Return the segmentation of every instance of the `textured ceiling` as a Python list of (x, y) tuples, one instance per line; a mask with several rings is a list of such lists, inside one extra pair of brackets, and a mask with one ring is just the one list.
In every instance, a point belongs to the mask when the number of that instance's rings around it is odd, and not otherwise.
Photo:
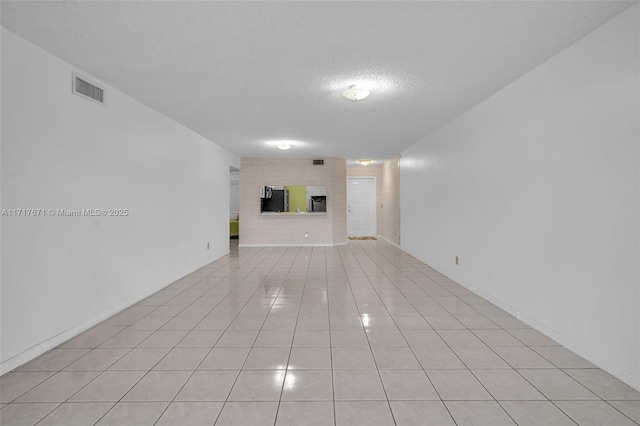
[[(590, 32), (636, 2), (496, 2), (283, 2), (139, 1), (19, 2), (1, 1), (2, 25), (14, 32), (241, 156), (268, 157), (336, 156), (351, 159), (363, 158), (386, 159), (417, 141)], [(356, 80), (367, 80), (377, 86), (368, 100), (349, 103), (339, 93)], [(270, 139), (292, 139), (302, 142), (285, 153), (265, 144)]]

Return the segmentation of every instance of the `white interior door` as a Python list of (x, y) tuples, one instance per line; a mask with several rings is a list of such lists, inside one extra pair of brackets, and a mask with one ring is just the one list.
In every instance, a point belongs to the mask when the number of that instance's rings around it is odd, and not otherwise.
[(348, 236), (376, 236), (376, 182), (375, 177), (347, 177), (347, 228)]

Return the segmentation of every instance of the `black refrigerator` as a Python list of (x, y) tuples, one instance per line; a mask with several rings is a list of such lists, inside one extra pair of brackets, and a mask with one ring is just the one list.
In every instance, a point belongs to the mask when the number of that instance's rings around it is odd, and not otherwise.
[(262, 212), (288, 212), (289, 208), (289, 190), (276, 190), (274, 189), (270, 198), (262, 198)]
[(314, 212), (326, 212), (326, 196), (311, 196), (311, 211)]

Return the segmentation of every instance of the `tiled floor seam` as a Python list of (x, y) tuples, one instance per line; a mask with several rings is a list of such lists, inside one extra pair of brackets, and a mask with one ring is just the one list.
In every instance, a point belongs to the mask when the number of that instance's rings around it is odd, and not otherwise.
[[(134, 384), (118, 401), (116, 401), (110, 409), (106, 411), (102, 417), (96, 421), (96, 424), (100, 422), (101, 419), (108, 415), (111, 410), (126, 397), (126, 395), (138, 385), (150, 372), (154, 371), (154, 369), (157, 365), (161, 363), (163, 359), (165, 359), (167, 356), (171, 351), (171, 350), (175, 349), (182, 339), (181, 339), (161, 358)], [(175, 400), (175, 396), (177, 396), (182, 389), (197, 370), (197, 368), (196, 368), (185, 382), (178, 392), (176, 394), (174, 397), (174, 401)], [(154, 424), (158, 422), (162, 417), (173, 401), (172, 401), (167, 404), (167, 405), (158, 418)], [(239, 283), (235, 286), (233, 288), (227, 295), (231, 293), (234, 289), (240, 286), (244, 280), (244, 279), (239, 281)], [(180, 293), (181, 294), (191, 288), (191, 286), (190, 286)], [(179, 312), (181, 312), (189, 306), (192, 304), (188, 304), (190, 305), (186, 305), (184, 309)], [(208, 353), (210, 353), (214, 346), (216, 345), (214, 344), (211, 349)], [(128, 351), (130, 352), (138, 346), (137, 346)], [(180, 314), (176, 314), (173, 318), (174, 318)], [(199, 365), (201, 365), (201, 364), (204, 359), (203, 357), (203, 359)], [(89, 385), (89, 383), (86, 384), (85, 387)], [(225, 299), (223, 298), (218, 304), (223, 300)], [(103, 371), (108, 371), (108, 368), (105, 370)], [(198, 283), (194, 283), (193, 285), (197, 284)], [(94, 380), (97, 379), (98, 375)], [(257, 291), (259, 287), (255, 290)], [(168, 371), (172, 371), (170, 370), (165, 370)], [(140, 344), (144, 342), (144, 341), (140, 343)], [(166, 401), (162, 401), (160, 402), (164, 402)], [(195, 300), (194, 302), (191, 303), (195, 303)], [(123, 357), (126, 356), (125, 354)], [(81, 390), (77, 391), (80, 392)], [(72, 398), (73, 396), (69, 397)], [(203, 280), (198, 281), (199, 282)], [(216, 284), (217, 285), (220, 283)], [(112, 364), (113, 365), (116, 363)]]
[[(256, 341), (257, 341), (266, 321), (269, 314), (266, 314), (264, 319), (261, 325), (260, 329), (255, 338), (240, 369), (237, 374), (236, 378), (230, 388), (226, 398), (213, 424), (214, 426), (218, 422), (226, 405), (229, 401), (229, 398), (241, 374), (254, 346)], [(247, 300), (243, 306), (243, 308), (247, 305), (255, 293), (261, 288), (259, 284), (256, 289), (252, 294), (252, 296), (248, 297)], [(287, 250), (283, 250), (281, 255), (280, 255), (279, 259), (283, 258), (287, 252)], [(273, 271), (277, 264), (275, 261), (270, 271)], [(238, 313), (234, 318), (234, 319), (238, 317), (242, 311), (241, 308)], [(272, 307), (276, 300), (278, 296), (274, 297), (274, 302), (272, 302), (271, 307)], [(265, 278), (260, 282), (263, 283), (269, 275), (266, 274)], [(280, 292), (284, 283), (284, 281), (280, 286), (278, 293)], [(232, 321), (227, 328), (227, 331), (231, 327)]]
[[(296, 320), (293, 333), (291, 345), (289, 349), (289, 353), (285, 367), (285, 373), (276, 411), (276, 415), (274, 421), (274, 426), (276, 425), (278, 420), (278, 416), (280, 412), (280, 406), (282, 402), (284, 391), (288, 377), (289, 371), (289, 364), (291, 359), (291, 355), (297, 329), (297, 325), (299, 320), (302, 302), (304, 299), (304, 294), (309, 271), (309, 267), (313, 254), (313, 247), (307, 260), (307, 273), (305, 279), (301, 296), (301, 300), (298, 306)], [(295, 258), (294, 260), (287, 276), (291, 273), (291, 269), (295, 263)], [(296, 256), (297, 257), (300, 253), (300, 249)], [(286, 276), (284, 281), (282, 286), (286, 281)], [(277, 295), (275, 299), (277, 300)]]
[[(368, 346), (376, 366), (376, 371), (382, 387), (383, 392), (384, 392), (388, 407), (395, 425), (397, 423), (389, 399), (387, 391), (384, 385), (380, 371), (378, 367), (377, 361), (374, 354), (370, 343), (369, 338), (363, 325), (363, 330), (365, 334), (368, 344)], [(353, 292), (353, 288), (351, 286), (348, 274), (347, 275), (347, 284), (351, 290), (351, 294), (355, 301), (355, 296)], [(359, 317), (362, 318), (362, 315), (356, 302), (356, 308), (359, 314)], [(344, 269), (344, 261), (341, 256), (341, 260), (343, 264)], [(362, 272), (366, 275), (366, 274), (360, 265)], [(357, 262), (357, 257), (356, 260)], [(377, 290), (376, 293), (377, 295)]]

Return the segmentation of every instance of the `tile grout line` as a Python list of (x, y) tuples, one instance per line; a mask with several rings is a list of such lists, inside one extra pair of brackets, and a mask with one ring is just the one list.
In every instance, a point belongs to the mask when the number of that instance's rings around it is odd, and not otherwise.
[[(233, 383), (230, 388), (226, 398), (213, 424), (215, 425), (218, 421), (225, 407), (229, 401), (229, 398), (242, 372), (251, 353), (267, 319), (269, 313), (267, 313), (256, 335), (244, 361)], [(283, 249), (277, 261), (273, 263), (270, 270), (260, 282), (256, 289), (246, 301), (242, 308), (234, 318), (237, 318), (253, 297), (257, 293), (261, 286), (268, 278), (270, 274), (279, 262), (284, 258), (287, 253), (287, 249)], [(278, 248), (274, 248), (270, 253), (278, 252)], [(277, 297), (274, 297), (274, 302), (271, 303), (270, 311)], [(268, 257), (259, 262), (262, 264)], [(282, 287), (282, 284), (278, 291), (278, 295)], [(231, 328), (231, 323), (227, 326)]]
[[(520, 371), (512, 366), (501, 356), (492, 348), (497, 345), (491, 346), (487, 345), (484, 341), (486, 347), (487, 347), (501, 359), (507, 363), (511, 368), (508, 370), (513, 370), (528, 383), (545, 398), (547, 402), (550, 402), (559, 409), (573, 421), (574, 421), (567, 413), (554, 403), (554, 401), (550, 399), (543, 393), (525, 377), (524, 377)], [(608, 401), (603, 399), (598, 395), (590, 389), (569, 375), (561, 368), (556, 364), (552, 363), (551, 361), (547, 360), (557, 368), (552, 370), (560, 370), (571, 379), (586, 390), (591, 393), (598, 397), (601, 402), (606, 402), (609, 406)], [(537, 351), (531, 347), (526, 343), (522, 341), (516, 336), (511, 333), (508, 329), (498, 326), (500, 330), (507, 332), (511, 336), (522, 343), (523, 347), (525, 347), (537, 353)], [(460, 360), (467, 368), (473, 375), (476, 379), (485, 389), (489, 394), (493, 396), (480, 380), (477, 377), (477, 376), (469, 366), (461, 359)], [(474, 330), (467, 327), (465, 328), (472, 333), (478, 338), (479, 338), (475, 332), (474, 334)], [(494, 396), (494, 401), (495, 401), (502, 406), (498, 400)], [(511, 417), (510, 413), (503, 409), (503, 410)], [(450, 349), (452, 349), (446, 341), (445, 342)], [(538, 354), (544, 358), (545, 358), (543, 354)], [(629, 417), (628, 416), (621, 412), (625, 417)], [(562, 346), (557, 344), (552, 346)], [(515, 419), (511, 419), (515, 422)], [(455, 297), (459, 297), (457, 296), (454, 294)], [(480, 313), (483, 317), (485, 316)], [(539, 401), (544, 401), (542, 400), (536, 400)], [(590, 401), (595, 401), (593, 400), (587, 400)], [(493, 370), (492, 368), (488, 370)], [(620, 411), (619, 409), (615, 411)], [(455, 354), (455, 351), (452, 352)], [(435, 330), (437, 332), (439, 331)], [(393, 284), (392, 280), (391, 281)], [(540, 369), (535, 369), (538, 370)], [(522, 400), (517, 400), (520, 401)], [(571, 400), (574, 401), (576, 400)]]
[[(403, 338), (407, 344), (407, 346), (416, 360), (420, 366), (423, 373), (434, 390), (440, 400), (440, 402), (445, 409), (449, 415), (452, 421), (457, 425), (457, 422), (450, 411), (449, 407), (445, 404), (445, 400), (443, 400), (440, 393), (429, 376), (417, 357), (413, 348), (409, 343), (406, 338), (406, 337), (402, 331), (398, 326), (393, 316), (389, 312), (389, 316), (391, 317)], [(393, 282), (387, 274), (381, 269), (382, 273), (388, 278), (393, 286), (397, 288)], [(398, 289), (408, 302), (415, 308), (415, 307), (402, 292)], [(356, 260), (363, 270), (362, 266), (356, 256)], [(379, 293), (374, 289), (374, 290), (380, 299)], [(453, 351), (452, 352), (457, 358), (457, 354)], [(432, 328), (433, 331), (437, 332), (438, 331)], [(447, 345), (447, 342), (442, 341)], [(384, 306), (384, 302), (380, 301), (382, 302)], [(424, 318), (421, 314), (420, 316)], [(374, 360), (375, 362), (375, 355)], [(386, 304), (385, 307), (386, 310)], [(418, 312), (416, 308), (417, 313)], [(384, 388), (384, 382), (383, 385)], [(392, 411), (393, 414), (393, 410)]]
[[(166, 354), (153, 365), (150, 369), (146, 371), (136, 383), (126, 392), (125, 393), (120, 399), (113, 404), (111, 408), (104, 413), (94, 424), (98, 424), (102, 419), (108, 415), (118, 403), (121, 403), (126, 396), (134, 387), (138, 385), (151, 371), (155, 371), (152, 369), (159, 364), (174, 347), (175, 349), (176, 345), (183, 339), (177, 342), (176, 343), (172, 348), (168, 350)], [(167, 406), (165, 408), (159, 416), (154, 423), (155, 424), (162, 416), (171, 403), (172, 402), (168, 402)], [(191, 286), (187, 288), (182, 292), (178, 294), (181, 294), (188, 290)], [(184, 311), (187, 307), (191, 305), (192, 304), (188, 304), (183, 310), (179, 311), (180, 312)], [(145, 401), (148, 402), (167, 402), (165, 401)], [(177, 314), (172, 317), (173, 318), (174, 318), (179, 315)], [(197, 284), (201, 280), (191, 285), (193, 285)], [(238, 287), (241, 283), (239, 283), (237, 287), (236, 285), (234, 288)], [(146, 339), (139, 343), (139, 344), (143, 343)], [(137, 371), (145, 371), (143, 370), (134, 370)], [(259, 252), (255, 254), (254, 255), (254, 256), (258, 254)], [(159, 329), (155, 331), (160, 331)], [(219, 284), (218, 282), (216, 286)], [(136, 348), (132, 348), (132, 350), (134, 349)], [(137, 401), (133, 401), (131, 402), (135, 402)], [(151, 334), (150, 336), (147, 337), (151, 337)]]
[[(89, 349), (89, 351), (67, 365), (63, 369), (59, 370), (46, 379), (47, 380), (62, 372), (100, 372), (96, 376), (72, 394), (64, 401), (59, 404), (61, 405), (68, 402), (74, 396), (80, 392), (104, 373), (112, 370), (108, 370), (123, 358), (133, 351), (137, 346), (130, 348), (123, 347), (123, 348), (116, 347), (110, 348), (100, 348), (100, 346), (110, 339), (115, 337), (122, 332), (128, 329), (131, 325), (127, 326), (124, 324), (114, 324), (114, 326), (119, 326), (121, 325), (126, 327), (119, 332), (112, 336), (107, 338), (101, 343), (97, 346), (93, 348), (66, 348), (69, 349)], [(88, 355), (98, 349), (130, 349), (117, 359), (103, 369), (99, 370), (87, 370), (69, 371), (64, 370), (80, 359)], [(114, 317), (131, 308), (138, 306), (135, 304), (130, 307), (114, 315)], [(132, 388), (141, 380), (145, 377), (147, 373), (153, 369), (153, 366), (152, 369), (146, 371), (148, 372), (143, 375), (138, 382), (132, 386)], [(20, 396), (17, 398), (19, 398), (33, 389), (39, 385), (36, 385)], [(205, 267), (201, 268), (193, 273), (192, 274), (196, 273), (204, 268), (209, 265), (205, 265)], [(188, 278), (191, 274), (181, 278), (180, 280)], [(148, 337), (142, 340), (139, 344), (141, 343), (153, 334), (152, 332)], [(188, 288), (180, 292), (176, 296), (185, 292)], [(42, 421), (46, 416), (38, 420), (38, 423)], [(173, 283), (166, 287), (169, 287), (176, 283)], [(141, 319), (147, 316), (145, 314)], [(37, 360), (39, 357), (32, 361), (32, 362)], [(104, 401), (108, 403), (113, 401)], [(143, 370), (134, 370), (137, 371), (145, 371)], [(149, 312), (149, 313), (153, 312), (155, 309)], [(146, 306), (145, 304), (140, 306)], [(108, 319), (104, 321), (110, 321)], [(95, 327), (101, 324), (97, 324)], [(114, 405), (118, 403), (118, 400)], [(162, 289), (158, 291), (165, 290)], [(68, 340), (72, 340), (72, 338)], [(47, 354), (43, 354), (43, 356), (45, 355)], [(154, 366), (158, 364), (156, 363)], [(154, 293), (157, 294), (158, 292)], [(147, 298), (143, 299), (144, 300)], [(53, 348), (56, 349), (58, 348)], [(98, 401), (93, 401), (96, 402)]]
[[(175, 398), (179, 395), (186, 385), (195, 374), (206, 358), (213, 350), (218, 342), (229, 328), (233, 320), (232, 320), (224, 331), (220, 335), (216, 340), (216, 341), (194, 369), (193, 370), (187, 379), (176, 393), (172, 399), (162, 412), (154, 424), (158, 422), (171, 405), (171, 404), (175, 402)], [(258, 266), (252, 268), (250, 272), (233, 287), (210, 311), (195, 325), (191, 331), (194, 331), (197, 326), (204, 321), (204, 318), (207, 318), (210, 313), (214, 311), (216, 307), (220, 305), (225, 299), (237, 289), (242, 286), (245, 281)], [(175, 346), (159, 361), (154, 365), (154, 369), (171, 351), (177, 347), (177, 345), (190, 333), (187, 333), (181, 340), (177, 342)], [(259, 285), (253, 293), (251, 297), (259, 290)], [(240, 313), (240, 312), (234, 316), (234, 320)], [(241, 264), (237, 266), (236, 270), (240, 268)], [(243, 307), (247, 304), (250, 299), (249, 298)], [(252, 259), (255, 255), (246, 260)], [(153, 371), (153, 367), (152, 369), (148, 371)], [(230, 272), (227, 276), (231, 275)], [(270, 253), (273, 251), (269, 251), (269, 255)], [(216, 287), (219, 283), (218, 284), (211, 289)], [(196, 302), (199, 298), (198, 299), (191, 304)]]
[[(112, 411), (114, 407), (124, 399), (127, 394), (149, 374), (149, 372), (153, 371), (153, 368), (159, 364), (166, 356), (167, 354), (171, 352), (172, 349), (169, 349), (165, 355), (160, 359), (148, 370), (141, 377), (128, 391), (123, 394), (121, 398), (113, 404), (111, 408), (104, 413), (94, 424), (95, 425), (99, 423), (102, 419), (108, 415), (108, 413)], [(161, 418), (164, 413), (171, 403), (170, 401), (165, 408), (160, 414), (158, 418), (154, 424)], [(186, 291), (194, 285), (203, 280), (205, 279), (203, 278), (202, 280), (198, 281), (187, 288), (174, 297), (176, 297), (180, 294), (184, 293)], [(180, 311), (175, 315), (171, 318), (175, 318), (179, 313), (180, 312), (184, 311), (187, 307), (191, 305), (191, 304), (185, 306), (185, 308)], [(176, 343), (172, 348), (175, 348), (176, 346), (182, 339)], [(148, 336), (147, 338), (151, 337), (151, 335), (155, 334), (155, 332)], [(139, 344), (143, 343), (146, 339), (139, 343)], [(142, 370), (135, 370), (138, 371), (144, 371)], [(160, 329), (159, 329), (155, 331), (160, 331)], [(217, 282), (216, 286), (219, 284)], [(192, 303), (196, 302), (194, 300)], [(169, 301), (171, 300), (170, 298)], [(160, 305), (163, 306), (165, 305)], [(168, 322), (171, 320), (167, 321)], [(134, 349), (133, 347), (132, 350)], [(157, 401), (160, 402), (162, 401)]]
[[(284, 396), (286, 381), (296, 371), (290, 371), (289, 365), (292, 360), (294, 345), (300, 323), (304, 316), (311, 330), (324, 330), (326, 324), (320, 315), (326, 314), (328, 323), (328, 338), (332, 396), (333, 422), (338, 423), (334, 375), (338, 370), (334, 370), (333, 350), (335, 342), (332, 332), (332, 327), (336, 321), (341, 333), (336, 338), (342, 338), (346, 349), (362, 331), (367, 342), (356, 342), (366, 344), (383, 391), (394, 425), (397, 421), (382, 376), (382, 370), (373, 350), (380, 348), (380, 361), (386, 366), (385, 359), (389, 360), (388, 371), (402, 371), (416, 362), (427, 380), (420, 383), (430, 384), (436, 394), (431, 396), (444, 407), (449, 418), (457, 425), (447, 404), (452, 401), (495, 403), (506, 416), (515, 422), (506, 406), (515, 407), (512, 403), (529, 402), (552, 403), (544, 409), (554, 409), (558, 416), (573, 424), (577, 422), (570, 416), (569, 411), (577, 415), (577, 419), (585, 415), (580, 413), (582, 405), (569, 403), (594, 403), (590, 407), (600, 413), (615, 417), (621, 415), (635, 424), (639, 424), (623, 411), (628, 409), (625, 404), (619, 409), (613, 405), (617, 400), (613, 398), (606, 400), (607, 396), (625, 396), (629, 394), (623, 389), (613, 392), (601, 392), (604, 381), (600, 384), (593, 382), (594, 375), (590, 371), (601, 370), (596, 367), (582, 366), (568, 357), (569, 367), (561, 368), (565, 363), (562, 352), (546, 348), (546, 342), (539, 340), (530, 327), (520, 328), (516, 322), (508, 320), (513, 316), (499, 314), (499, 310), (490, 308), (496, 306), (489, 302), (479, 303), (484, 300), (451, 279), (441, 274), (436, 276), (437, 271), (413, 258), (402, 251), (387, 247), (384, 241), (360, 241), (348, 243), (346, 247), (322, 248), (324, 255), (318, 252), (319, 248), (272, 248), (248, 249), (234, 257), (232, 253), (226, 255), (223, 262), (213, 261), (113, 316), (121, 318), (104, 328), (102, 323), (95, 325), (97, 339), (88, 334), (86, 341), (96, 347), (82, 348), (55, 348), (18, 368), (22, 368), (46, 356), (56, 349), (86, 351), (61, 367), (56, 366), (56, 360), (75, 356), (74, 352), (53, 354), (49, 360), (42, 361), (45, 370), (52, 364), (55, 371), (23, 371), (15, 369), (6, 374), (35, 373), (47, 373), (46, 377), (9, 402), (1, 406), (3, 412), (9, 407), (26, 407), (33, 402), (16, 402), (22, 397), (60, 373), (96, 373), (96, 375), (69, 396), (64, 402), (52, 402), (53, 409), (39, 417), (38, 424), (42, 424), (45, 419), (51, 419), (56, 411), (65, 412), (60, 407), (86, 406), (96, 403), (106, 403), (105, 410), (95, 422), (103, 421), (145, 377), (153, 371), (162, 372), (182, 372), (186, 380), (179, 386), (167, 386), (167, 390), (180, 387), (169, 401), (130, 401), (134, 407), (139, 403), (139, 408), (145, 412), (145, 403), (157, 403), (158, 413), (154, 423), (159, 423), (198, 371), (209, 371), (200, 369), (226, 333), (235, 329), (251, 331), (234, 337), (251, 337), (252, 332), (256, 332), (250, 347), (241, 349), (248, 351), (223, 401), (180, 400), (185, 403), (204, 402), (220, 406), (213, 421), (220, 421), (238, 380), (248, 363), (252, 352), (259, 347), (260, 335), (267, 330), (271, 331), (264, 336), (266, 350), (277, 345), (288, 336), (294, 309), (297, 313), (288, 350), (288, 358), (284, 369), (278, 402), (259, 402), (266, 399), (256, 394), (253, 386), (243, 387), (248, 396), (235, 401), (244, 405), (238, 405), (233, 409), (240, 409), (247, 413), (254, 408), (249, 402), (255, 403), (256, 410), (261, 410), (268, 405), (275, 409), (274, 425), (278, 422)], [(412, 346), (409, 342), (417, 339), (416, 343), (431, 343), (431, 336), (440, 340), (443, 347), (450, 352), (446, 360), (455, 359), (460, 363), (458, 368), (437, 368), (433, 370), (450, 370), (469, 371), (471, 378), (479, 383), (489, 399), (443, 399), (416, 354), (422, 346)], [(138, 372), (141, 376), (118, 401), (81, 401), (72, 403), (71, 399), (93, 384), (106, 372)], [(146, 349), (166, 349), (150, 367), (142, 370), (119, 370), (111, 368), (128, 356), (143, 343), (170, 323), (171, 327), (164, 331), (184, 333), (184, 335), (167, 336), (160, 343), (176, 342), (172, 346), (150, 347)], [(490, 376), (493, 371), (515, 371), (524, 393), (508, 393), (503, 397), (511, 397), (519, 395), (529, 396), (534, 394), (524, 387), (525, 383), (538, 393), (541, 399), (513, 399), (497, 400), (480, 379), (484, 375), (483, 370)], [(124, 351), (112, 362), (100, 369), (67, 371), (70, 366), (93, 353), (93, 357), (100, 361), (103, 356), (101, 350)], [(221, 321), (229, 321), (223, 330), (200, 330), (205, 334), (192, 336), (191, 344), (187, 339), (212, 313), (217, 313)], [(183, 367), (195, 365), (193, 361), (185, 364), (176, 356), (171, 357), (172, 363), (167, 365), (176, 369), (154, 370), (163, 362), (169, 360), (170, 354), (178, 349), (185, 349), (189, 360), (196, 361), (197, 366), (186, 369)], [(129, 348), (125, 347), (101, 348), (105, 343), (121, 334), (120, 341), (137, 341), (136, 336), (144, 335), (143, 331), (151, 332), (134, 346)], [(358, 392), (347, 392), (341, 403), (363, 402), (379, 404), (381, 411), (384, 405), (381, 400), (361, 399), (351, 399), (358, 396)], [(559, 387), (560, 392), (551, 392), (564, 397), (552, 400), (537, 387), (534, 382), (539, 383), (543, 390), (566, 382), (569, 388)], [(523, 375), (546, 370), (557, 372), (557, 379), (543, 380), (545, 376), (532, 376), (533, 382)], [(63, 376), (59, 379), (64, 387), (74, 389), (75, 376)], [(38, 398), (35, 392), (32, 399), (40, 400), (56, 394), (48, 392), (47, 386), (37, 393), (44, 395)], [(298, 279), (287, 281), (290, 276), (300, 277), (301, 266), (306, 269), (303, 284), (300, 288)], [(300, 407), (302, 402), (320, 403), (322, 399), (308, 400), (296, 398), (288, 400)], [(167, 319), (154, 330), (132, 329), (139, 321), (143, 327), (153, 328), (154, 324), (159, 324), (163, 319)], [(265, 385), (271, 377), (266, 371), (280, 372), (279, 363), (277, 368), (260, 369), (256, 371), (265, 370)], [(394, 399), (393, 402), (430, 401), (412, 399), (415, 394), (405, 394), (410, 399)], [(357, 315), (359, 324), (353, 333), (350, 319)], [(318, 348), (314, 343), (316, 334), (309, 334), (313, 340), (301, 347)], [(370, 324), (362, 320), (366, 313), (378, 320)], [(410, 353), (413, 358), (412, 364), (399, 361)], [(308, 262), (304, 263), (301, 259), (307, 249), (311, 251)], [(573, 395), (584, 395), (580, 389), (585, 390), (584, 397), (594, 399), (569, 399)], [(156, 300), (165, 300), (161, 305), (144, 305), (145, 301), (156, 303)], [(140, 397), (162, 398), (161, 394), (157, 397), (143, 392)], [(458, 336), (477, 339), (472, 342), (466, 340), (458, 341)], [(464, 397), (466, 392), (453, 392), (451, 396)], [(171, 316), (154, 316), (153, 312), (174, 314)], [(324, 414), (329, 415), (329, 404), (323, 404)], [(408, 352), (400, 351), (394, 352), (391, 348), (409, 348)], [(283, 274), (283, 266), (288, 268), (285, 278), (278, 284)], [(438, 328), (433, 327), (427, 317), (434, 319)], [(320, 292), (325, 293), (326, 301), (319, 300)], [(287, 352), (283, 345), (282, 351), (277, 354), (279, 358)], [(523, 349), (510, 351), (500, 349), (510, 347)], [(494, 383), (502, 388), (505, 382), (500, 380)], [(18, 408), (11, 413), (22, 413), (25, 408)], [(477, 342), (479, 348), (489, 348), (474, 350), (476, 346), (468, 344)], [(568, 412), (560, 408), (560, 404), (568, 406)], [(252, 316), (261, 321), (258, 329), (254, 330), (258, 325)], [(438, 314), (452, 320), (440, 320)], [(493, 379), (486, 383), (494, 388)], [(214, 319), (212, 327), (218, 326), (218, 321)], [(237, 340), (228, 343), (250, 343)], [(582, 373), (573, 373), (574, 370), (586, 370)], [(552, 348), (563, 346), (554, 344), (547, 347)], [(116, 414), (121, 415), (124, 409), (119, 409)], [(122, 334), (127, 330), (134, 331), (130, 334)], [(544, 368), (529, 367), (541, 364)], [(216, 364), (215, 366), (225, 367), (230, 365)], [(237, 371), (216, 369), (211, 371)], [(195, 396), (208, 396), (201, 392)], [(429, 334), (419, 333), (430, 329)], [(216, 385), (210, 388), (216, 390), (220, 387)], [(471, 369), (472, 364), (481, 368)], [(450, 346), (461, 342), (462, 346)], [(394, 356), (384, 358), (385, 353)], [(500, 368), (484, 368), (496, 365)], [(525, 365), (516, 369), (513, 365)], [(411, 332), (417, 324), (416, 333)], [(460, 332), (451, 332), (447, 330), (461, 330)], [(484, 360), (490, 356), (488, 365)], [(372, 380), (374, 375), (369, 372), (369, 376)], [(221, 272), (227, 275), (215, 276)], [(201, 353), (205, 355), (198, 362)], [(175, 289), (159, 295), (162, 291), (171, 290)], [(72, 337), (66, 343), (74, 339), (79, 336)], [(423, 322), (416, 323), (419, 317)], [(511, 358), (514, 364), (506, 360)], [(305, 302), (306, 294), (310, 297)], [(184, 341), (186, 346), (179, 346)], [(474, 416), (481, 414), (474, 411)], [(432, 359), (428, 355), (426, 361)], [(172, 327), (180, 328), (174, 331)], [(287, 334), (281, 328), (286, 328)], [(174, 385), (179, 385), (178, 379)], [(89, 395), (89, 400), (95, 396)], [(281, 335), (275, 331), (282, 331)], [(462, 331), (469, 334), (462, 335)], [(148, 322), (142, 323), (146, 318)], [(165, 402), (164, 408), (160, 407)]]
[[(362, 315), (355, 298), (349, 277), (347, 272), (347, 284), (351, 291), (352, 296), (358, 312), (358, 316), (361, 323), (362, 329), (365, 335), (368, 344), (369, 350), (373, 359), (376, 370), (380, 384), (384, 393), (391, 417), (395, 426), (397, 424), (386, 389), (384, 385), (380, 371), (378, 367), (377, 361), (373, 353), (373, 350), (371, 346), (371, 343), (367, 334), (366, 328), (360, 319), (362, 318)], [(354, 258), (361, 270), (363, 268), (354, 254)], [(341, 255), (341, 261), (344, 267), (344, 261)], [(351, 250), (350, 249), (349, 245), (347, 245), (347, 249)], [(366, 280), (369, 280), (368, 276)]]
[(325, 256), (324, 263), (325, 267), (325, 271), (327, 274), (326, 284), (327, 298), (327, 310), (328, 324), (329, 348), (331, 375), (332, 399), (333, 415), (334, 425), (337, 425), (336, 403), (335, 394), (334, 373), (333, 354), (333, 344), (331, 332), (331, 300), (327, 262), (327, 252), (329, 249), (333, 261), (337, 255), (339, 259), (339, 253), (336, 248), (324, 249)]
[[(506, 414), (510, 418), (517, 424), (516, 420), (512, 417), (510, 413), (506, 410), (504, 408), (495, 397), (478, 378), (476, 374), (474, 374), (472, 370), (467, 363), (465, 363), (463, 359), (456, 353), (450, 345), (442, 336), (438, 331), (438, 329), (434, 329), (434, 330), (443, 341), (448, 349), (453, 353), (466, 368), (469, 372), (475, 379), (493, 399), (494, 402), (498, 403), (503, 410)], [(438, 395), (441, 399), (441, 401), (449, 413), (449, 414), (453, 420), (457, 423), (451, 412), (449, 408), (443, 399), (435, 386), (431, 380), (431, 379), (427, 373), (426, 375), (427, 377), (436, 391)], [(465, 330), (467, 330), (471, 332), (474, 336), (478, 337), (474, 332), (465, 325)], [(494, 354), (495, 352), (492, 348), (483, 341), (484, 345), (486, 346), (483, 346), (489, 348)], [(393, 285), (393, 280), (391, 280), (389, 276), (382, 270), (381, 269), (382, 272), (390, 281)], [(410, 344), (409, 347), (412, 352), (417, 359), (415, 352), (412, 346)], [(400, 271), (403, 275), (413, 282), (413, 280)], [(423, 366), (423, 370), (426, 374), (426, 371)], [(543, 395), (546, 399), (546, 396), (540, 392), (542, 396)], [(455, 317), (455, 315), (450, 312), (449, 313)], [(499, 358), (499, 356), (496, 352), (496, 356), (498, 356)], [(398, 290), (401, 292), (400, 288)], [(515, 371), (514, 367), (512, 369)], [(437, 301), (435, 302), (439, 304)], [(535, 389), (539, 391), (537, 388)], [(520, 374), (519, 372), (516, 373)], [(410, 300), (409, 303), (411, 303)], [(507, 365), (509, 365), (508, 362)], [(460, 370), (463, 371), (465, 370)]]
[[(307, 264), (307, 268), (305, 279), (301, 296), (300, 302), (298, 306), (296, 320), (295, 324), (290, 348), (289, 349), (289, 353), (285, 367), (285, 373), (278, 403), (276, 410), (276, 415), (274, 419), (274, 426), (276, 425), (280, 408), (281, 403), (289, 373), (289, 364), (291, 360), (291, 354), (293, 350), (293, 346), (295, 341), (295, 337), (297, 330), (297, 325), (299, 320), (302, 302), (304, 299), (304, 295), (306, 287), (306, 283), (309, 274), (309, 270), (313, 254), (313, 247), (312, 247)], [(295, 264), (295, 258), (294, 262), (289, 271), (287, 275), (288, 276), (293, 268)], [(299, 248), (296, 258), (300, 255), (301, 248)], [(286, 281), (286, 276), (283, 284), (283, 288)]]

